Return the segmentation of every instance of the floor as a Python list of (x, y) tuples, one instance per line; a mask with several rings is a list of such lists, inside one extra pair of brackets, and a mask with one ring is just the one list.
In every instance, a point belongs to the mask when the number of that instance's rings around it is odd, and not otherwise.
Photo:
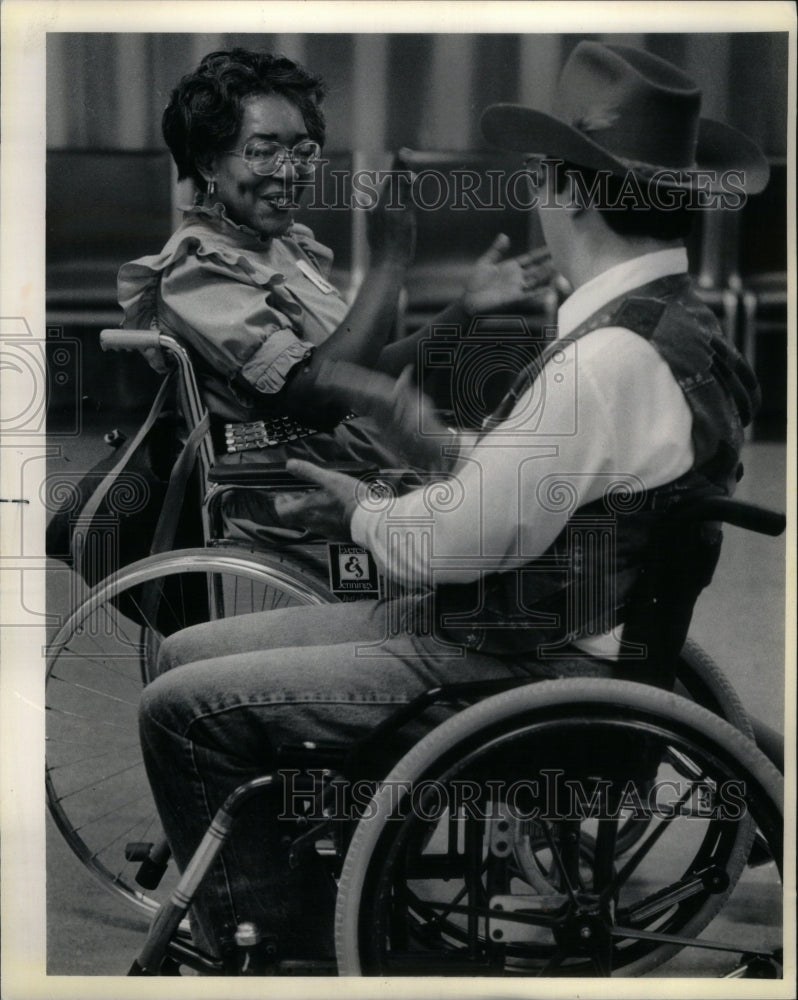
[[(730, 526), (713, 586), (700, 598), (691, 634), (725, 668), (747, 707), (775, 727), (782, 728), (785, 704), (784, 612), (785, 578), (784, 540), (753, 535)], [(48, 817), (47, 894), (47, 949), (49, 974), (72, 976), (124, 975), (141, 944), (146, 922), (92, 881), (61, 839)], [(738, 495), (766, 506), (785, 509), (785, 448), (782, 444), (752, 443), (745, 447), (746, 474)], [(52, 467), (87, 468), (103, 450), (98, 426), (64, 444)], [(728, 959), (690, 948), (662, 975), (714, 975), (730, 965)], [(745, 921), (752, 946), (758, 937), (769, 935), (776, 915), (768, 912), (742, 911), (731, 906), (726, 922)], [(48, 611), (65, 611), (69, 601), (63, 573), (55, 573), (48, 597)], [(705, 933), (713, 938), (724, 931), (717, 920)]]

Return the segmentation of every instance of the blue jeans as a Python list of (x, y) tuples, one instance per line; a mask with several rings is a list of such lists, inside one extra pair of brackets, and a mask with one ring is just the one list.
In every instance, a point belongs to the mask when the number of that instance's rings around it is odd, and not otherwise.
[[(144, 690), (140, 713), (140, 732), (145, 763), (161, 819), (178, 867), (182, 872), (220, 805), (237, 786), (274, 768), (277, 747), (307, 741), (348, 745), (418, 694), (441, 683), (509, 677), (539, 678), (553, 675), (551, 666), (500, 658), (449, 645), (413, 631), (413, 601), (399, 600), (291, 608), (221, 620), (187, 629), (164, 641), (159, 657), (160, 676)], [(254, 921), (264, 934), (276, 936), (284, 957), (315, 957), (331, 946), (334, 888), (310, 858), (309, 864), (292, 869), (286, 864), (282, 838), (294, 829), (290, 821), (277, 819), (283, 805), (280, 794), (268, 792), (248, 802), (228, 843), (195, 899), (192, 917), (197, 942), (214, 953), (223, 953), (230, 947), (238, 921)], [(408, 747), (444, 716), (440, 707), (405, 733)], [(578, 673), (609, 673), (609, 666), (582, 659)]]

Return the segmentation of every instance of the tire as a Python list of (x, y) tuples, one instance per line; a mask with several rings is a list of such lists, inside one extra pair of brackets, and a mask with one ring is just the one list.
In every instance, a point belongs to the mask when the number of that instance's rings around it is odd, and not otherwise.
[[(749, 717), (736, 691), (718, 664), (696, 643), (696, 642), (687, 638), (676, 664), (675, 684), (674, 689), (676, 693), (685, 696), (729, 722), (753, 741), (754, 734)], [(648, 827), (647, 821), (630, 818), (618, 833), (617, 844), (619, 852), (629, 850), (643, 835)], [(752, 842), (755, 832), (753, 824), (749, 824), (749, 830), (740, 829), (740, 838), (746, 835)]]
[(89, 591), (48, 645), (46, 681), (46, 794), (50, 813), (73, 852), (101, 884), (150, 917), (177, 877), (169, 871), (156, 891), (143, 891), (134, 880), (140, 861), (125, 860), (127, 844), (159, 844), (164, 840), (150, 793), (138, 740), (137, 708), (141, 689), (152, 678), (160, 640), (186, 625), (216, 617), (294, 605), (326, 604), (336, 600), (324, 584), (287, 558), (231, 547), (180, 550), (147, 558), (126, 567)]
[[(737, 828), (757, 824), (775, 859), (782, 858), (783, 782), (781, 775), (745, 735), (704, 708), (680, 696), (644, 685), (599, 678), (540, 682), (487, 699), (439, 725), (403, 758), (377, 793), (355, 831), (341, 873), (336, 918), (336, 946), (340, 975), (644, 975), (659, 967), (685, 946), (671, 937), (693, 940), (725, 904), (746, 863), (748, 836), (739, 837)], [(625, 747), (630, 739), (656, 749), (656, 764), (685, 783), (688, 792), (703, 787), (730, 791), (729, 781), (743, 782), (741, 815), (728, 803), (708, 817), (680, 816), (665, 825), (663, 837), (643, 840), (639, 864), (624, 874), (627, 858), (617, 858), (610, 839), (603, 884), (604, 908), (585, 933), (607, 936), (603, 951), (594, 956), (580, 940), (576, 901), (554, 883), (535, 911), (537, 888), (528, 880), (520, 887), (521, 905), (537, 915), (527, 939), (496, 944), (487, 923), (502, 919), (488, 901), (500, 895), (504, 911), (508, 898), (518, 894), (519, 869), (504, 867), (508, 897), (489, 887), (502, 858), (495, 859), (485, 815), (456, 822), (487, 827), (475, 879), (467, 867), (468, 832), (448, 844), (448, 854), (435, 853), (436, 836), (453, 821), (451, 811), (430, 819), (413, 800), (412, 789), (445, 788), (449, 803), (457, 781), (506, 775), (538, 775), (539, 760), (555, 771), (560, 760), (564, 773), (606, 777), (614, 783), (635, 778), (640, 756), (611, 752)], [(600, 852), (601, 831), (612, 819), (592, 820), (598, 831), (577, 859), (579, 869)], [(773, 865), (768, 890), (780, 907), (780, 885)], [(579, 762), (579, 744), (590, 745), (587, 766)], [(580, 906), (595, 887), (580, 885)], [(549, 825), (567, 831), (572, 817)], [(662, 878), (666, 884), (652, 888), (651, 877)], [(435, 871), (443, 871), (446, 879), (436, 884)], [(744, 936), (739, 951), (749, 950)], [(461, 900), (455, 913), (451, 899)], [(445, 891), (445, 904), (435, 897)]]
[(752, 740), (754, 735), (748, 715), (736, 691), (718, 664), (694, 641), (688, 638), (683, 647), (678, 660), (676, 670), (676, 693), (685, 695), (732, 724)]

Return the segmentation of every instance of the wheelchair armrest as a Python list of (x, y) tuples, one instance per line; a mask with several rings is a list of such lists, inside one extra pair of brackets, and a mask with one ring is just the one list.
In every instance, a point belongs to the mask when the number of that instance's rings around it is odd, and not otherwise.
[(689, 502), (670, 511), (669, 516), (676, 520), (717, 521), (731, 524), (744, 529), (776, 537), (784, 532), (786, 525), (786, 517), (783, 513), (775, 511), (750, 503), (727, 497), (716, 496), (703, 498), (694, 502)]
[(136, 350), (140, 351), (160, 347), (160, 331), (156, 330), (110, 329), (103, 329), (100, 334), (100, 343), (103, 351), (115, 350), (130, 351)]
[[(209, 470), (208, 479), (210, 483), (233, 487), (260, 488), (280, 490), (319, 489), (318, 484), (310, 480), (301, 479), (286, 472), (286, 462), (265, 462), (236, 465), (217, 464)], [(343, 462), (324, 467), (358, 478), (374, 475), (378, 472), (377, 467), (369, 463), (361, 462)]]

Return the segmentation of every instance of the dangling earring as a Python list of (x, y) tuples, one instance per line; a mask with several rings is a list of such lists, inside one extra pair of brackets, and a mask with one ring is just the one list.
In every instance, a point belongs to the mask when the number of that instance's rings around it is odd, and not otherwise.
[(213, 197), (215, 193), (216, 188), (215, 179), (209, 179), (207, 186), (207, 193), (208, 197)]

